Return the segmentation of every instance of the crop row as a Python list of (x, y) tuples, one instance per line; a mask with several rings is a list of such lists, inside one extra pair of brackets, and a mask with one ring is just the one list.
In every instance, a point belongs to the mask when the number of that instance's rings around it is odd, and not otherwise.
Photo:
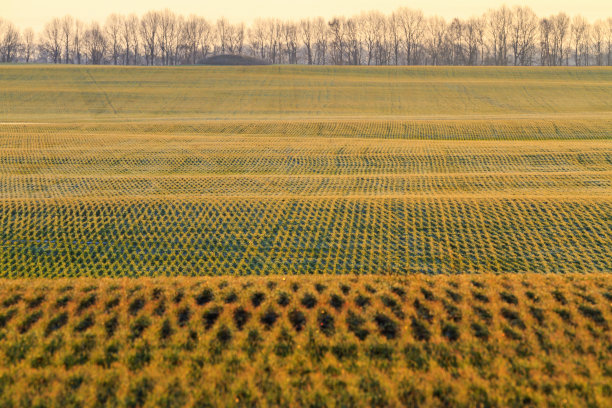
[(31, 199), (85, 197), (100, 198), (173, 196), (231, 197), (298, 196), (302, 197), (357, 196), (368, 196), (373, 197), (443, 195), (457, 197), (469, 195), (515, 197), (552, 196), (608, 197), (612, 186), (612, 172), (578, 172), (573, 173), (477, 174), (438, 174), (342, 176), (280, 175), (182, 175), (165, 176), (127, 175), (66, 176), (44, 175), (0, 175), (0, 197), (11, 199)]
[(455, 405), (508, 406), (543, 405), (606, 406), (612, 398), (612, 367), (609, 360), (612, 288), (607, 275), (525, 275), (495, 276), (328, 277), (204, 278), (120, 280), (21, 280), (0, 282), (0, 399), (3, 404), (50, 406), (77, 406), (87, 404), (134, 406), (216, 406), (301, 405), (384, 406)]
[(0, 207), (0, 272), (4, 277), (141, 276), (173, 275), (346, 273), (416, 272), (437, 273), (490, 272), (603, 272), (612, 270), (610, 252), (612, 233), (609, 216), (611, 209), (609, 200), (522, 199), (380, 198), (360, 199), (274, 198), (266, 199), (244, 198), (174, 199), (170, 197), (161, 199), (57, 200), (5, 200)]
[(147, 174), (283, 174), (287, 175), (314, 174), (347, 175), (508, 172), (516, 173), (541, 172), (608, 172), (612, 170), (610, 144), (604, 141), (560, 142), (541, 143), (525, 142), (433, 142), (397, 140), (384, 143), (365, 139), (308, 139), (196, 136), (170, 138), (158, 135), (147, 138), (139, 137), (95, 138), (81, 137), (80, 145), (66, 137), (62, 137), (52, 146), (41, 146), (35, 138), (21, 137), (18, 147), (8, 147), (0, 151), (0, 171), (4, 174), (32, 175), (37, 174)]
[(345, 119), (324, 121), (310, 120), (271, 120), (247, 121), (243, 120), (196, 122), (183, 121), (118, 123), (113, 122), (54, 124), (0, 124), (0, 133), (6, 136), (41, 134), (86, 134), (90, 135), (103, 134), (144, 135), (148, 134), (171, 135), (195, 134), (202, 135), (262, 135), (304, 138), (312, 137), (432, 140), (582, 140), (609, 139), (612, 123), (606, 116), (586, 119), (582, 118), (559, 118), (543, 119), (539, 118), (507, 119), (490, 118), (486, 120), (478, 119), (418, 120), (349, 120)]

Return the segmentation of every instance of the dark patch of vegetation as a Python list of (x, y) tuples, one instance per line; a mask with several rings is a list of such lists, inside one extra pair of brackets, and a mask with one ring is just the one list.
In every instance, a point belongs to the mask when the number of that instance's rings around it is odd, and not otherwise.
[(522, 330), (526, 328), (525, 324), (518, 313), (518, 312), (502, 307), (500, 311), (501, 315), (514, 327), (516, 327)]
[(509, 304), (516, 305), (518, 304), (518, 298), (513, 294), (507, 291), (504, 291), (500, 292), (500, 298), (505, 302)]
[(290, 303), (291, 297), (289, 293), (282, 291), (278, 293), (277, 304), (282, 307), (286, 307)]
[(459, 323), (462, 319), (462, 313), (460, 309), (454, 305), (444, 300), (443, 305), (447, 314), (448, 318), (454, 322)]
[(471, 283), (474, 287), (481, 289), (485, 289), (486, 287), (486, 285), (482, 282), (474, 280), (472, 280)]
[(476, 291), (472, 291), (472, 294), (475, 300), (479, 301), (483, 303), (489, 303), (490, 300), (488, 296), (481, 292)]
[(40, 294), (26, 301), (27, 308), (30, 309), (36, 308), (40, 306), (44, 301), (47, 297), (43, 294)]
[(472, 322), (471, 327), (475, 337), (476, 337), (487, 342), (490, 336), (490, 333), (487, 327), (477, 322)]
[(341, 361), (349, 359), (356, 359), (358, 355), (358, 348), (357, 344), (353, 343), (344, 342), (340, 342), (332, 346), (330, 350), (333, 355), (339, 360)]
[(109, 312), (120, 304), (120, 300), (119, 296), (117, 296), (109, 300), (105, 303), (105, 311), (108, 312)]
[(476, 314), (484, 321), (489, 325), (492, 321), (492, 314), (487, 310), (481, 307), (477, 306), (473, 306), (473, 309)]
[(349, 310), (347, 316), (346, 321), (348, 328), (348, 330), (352, 332), (359, 340), (365, 340), (369, 334), (369, 331), (363, 327), (366, 321), (363, 317), (360, 316)]
[(179, 326), (179, 327), (183, 327), (188, 324), (190, 319), (192, 315), (192, 312), (189, 306), (182, 306), (177, 312), (177, 322)]
[(429, 361), (427, 355), (418, 344), (407, 344), (403, 350), (403, 353), (406, 361), (407, 367), (414, 370), (427, 371), (429, 368)]
[(162, 316), (165, 314), (166, 310), (166, 303), (163, 299), (161, 300), (160, 300), (158, 304), (153, 311), (153, 314), (156, 316)]
[(422, 341), (428, 341), (431, 337), (431, 333), (426, 325), (415, 317), (412, 317), (411, 324), (413, 335), (417, 340)]
[(356, 305), (362, 308), (364, 308), (370, 305), (371, 301), (370, 297), (365, 296), (360, 293), (358, 293), (355, 299), (355, 301)]
[(376, 293), (377, 292), (376, 288), (375, 288), (369, 284), (366, 284), (364, 287), (366, 291), (372, 294)]
[(451, 323), (446, 323), (442, 325), (441, 331), (443, 336), (450, 341), (453, 342), (458, 340), (460, 336), (459, 332), (459, 328), (455, 325)]
[(223, 324), (219, 327), (219, 328), (216, 334), (216, 338), (219, 343), (224, 346), (228, 345), (231, 341), (233, 337), (231, 330), (227, 325)]
[(184, 298), (184, 291), (181, 287), (181, 289), (177, 290), (172, 299), (172, 300), (175, 304), (179, 304)]
[(366, 350), (366, 355), (370, 358), (376, 360), (384, 360), (389, 362), (393, 361), (394, 351), (395, 351), (394, 346), (384, 343), (374, 343), (370, 344)]
[(127, 395), (125, 400), (125, 404), (126, 408), (137, 408), (145, 406), (149, 395), (150, 395), (154, 388), (154, 381), (147, 377), (142, 377), (131, 384), (128, 390)]
[(270, 330), (277, 320), (279, 316), (279, 315), (273, 308), (269, 308), (261, 315), (260, 320), (266, 330)]
[(531, 306), (529, 308), (530, 313), (538, 323), (540, 325), (544, 325), (545, 323), (545, 315), (543, 309), (537, 307)]
[(458, 303), (462, 301), (462, 295), (456, 291), (448, 289), (446, 289), (446, 293), (451, 300), (456, 303)]
[(258, 307), (262, 304), (265, 299), (265, 293), (261, 292), (256, 292), (252, 294), (250, 299), (253, 306), (257, 308)]
[(91, 313), (81, 319), (74, 327), (74, 331), (77, 332), (83, 332), (87, 330), (93, 326), (95, 322), (94, 316)]
[(345, 284), (341, 284), (340, 287), (341, 292), (346, 296), (350, 293), (351, 289), (351, 287)]
[(59, 296), (55, 302), (54, 306), (57, 308), (62, 308), (66, 306), (72, 299), (72, 295), (68, 294), (60, 296)]
[(394, 315), (398, 318), (402, 320), (406, 317), (401, 307), (395, 299), (391, 297), (386, 295), (382, 295), (380, 298), (382, 303), (391, 310)]
[(235, 291), (230, 291), (224, 298), (224, 302), (227, 304), (235, 303), (238, 299), (238, 296)]
[(322, 309), (317, 313), (317, 322), (320, 330), (327, 336), (331, 336), (335, 331), (335, 324), (333, 316), (329, 314), (328, 310)]
[(295, 342), (293, 338), (289, 332), (286, 327), (282, 327), (274, 345), (273, 350), (276, 355), (280, 357), (286, 357), (292, 353), (295, 346)]
[(429, 290), (423, 287), (421, 287), (420, 290), (426, 300), (431, 301), (435, 301), (436, 299), (436, 298), (432, 291)]
[(195, 300), (197, 305), (202, 306), (214, 300), (214, 295), (213, 291), (209, 288), (204, 288), (199, 294), (195, 296)]
[(145, 306), (146, 302), (146, 301), (143, 296), (139, 296), (137, 297), (131, 301), (128, 307), (128, 311), (130, 315), (134, 316)]
[(394, 339), (398, 336), (399, 332), (399, 326), (396, 321), (395, 321), (382, 313), (377, 313), (374, 318), (374, 320), (378, 328), (381, 335), (388, 339)]
[(562, 305), (567, 305), (568, 302), (567, 299), (564, 294), (557, 289), (556, 289), (550, 293), (552, 294), (554, 299)]
[(406, 292), (404, 288), (397, 286), (392, 286), (390, 290), (391, 290), (391, 292), (395, 294), (402, 300), (405, 298), (406, 294)]
[(218, 319), (223, 309), (219, 306), (213, 306), (208, 310), (203, 313), (203, 315), (204, 325), (207, 330), (213, 327), (216, 322)]
[(303, 312), (299, 311), (301, 310), (294, 309), (289, 312), (288, 317), (291, 324), (296, 331), (299, 332), (302, 330), (306, 323), (306, 317)]
[(326, 290), (327, 286), (323, 284), (319, 283), (315, 283), (314, 287), (316, 291), (320, 294), (321, 294)]
[(0, 329), (4, 328), (13, 318), (17, 313), (17, 309), (16, 308), (12, 308), (5, 312), (0, 314)]
[(49, 336), (48, 335), (66, 325), (68, 321), (68, 313), (64, 312), (61, 312), (50, 320), (47, 325), (45, 329), (45, 336)]
[(3, 307), (5, 307), (6, 308), (14, 305), (21, 301), (23, 297), (22, 295), (17, 293), (10, 296), (3, 301)]
[(316, 297), (312, 294), (308, 292), (306, 292), (301, 299), (300, 302), (303, 306), (309, 309), (311, 309), (315, 307), (317, 303), (317, 301)]
[(238, 308), (234, 310), (233, 317), (234, 322), (238, 330), (242, 330), (242, 329), (251, 317), (251, 313), (242, 307), (238, 307)]
[(80, 313), (94, 305), (97, 301), (97, 296), (95, 293), (91, 293), (88, 295), (79, 302), (79, 304), (77, 308), (77, 312)]
[(427, 321), (430, 322), (433, 320), (433, 314), (430, 310), (429, 308), (428, 308), (419, 301), (419, 299), (415, 299), (413, 304), (419, 318)]
[(119, 323), (118, 318), (116, 315), (109, 318), (109, 319), (105, 321), (104, 326), (105, 332), (108, 338), (112, 337), (116, 331), (118, 327)]
[(599, 309), (586, 305), (579, 305), (578, 308), (579, 312), (585, 317), (592, 320), (593, 322), (602, 327), (606, 328), (608, 327), (607, 322), (604, 317), (602, 313)]
[(329, 302), (330, 306), (337, 310), (340, 310), (343, 306), (345, 302), (343, 298), (339, 295), (334, 293), (330, 296), (330, 300)]
[(18, 333), (23, 334), (29, 331), (32, 326), (37, 322), (39, 321), (43, 314), (41, 310), (30, 313), (24, 319), (18, 326)]
[(165, 319), (164, 319), (160, 328), (159, 335), (159, 339), (162, 341), (166, 341), (170, 339), (173, 335), (175, 333), (175, 329), (173, 328), (171, 323), (169, 319), (167, 318)]
[(141, 337), (142, 333), (151, 325), (151, 319), (147, 316), (140, 316), (131, 323), (130, 328), (130, 335), (129, 337), (132, 341)]

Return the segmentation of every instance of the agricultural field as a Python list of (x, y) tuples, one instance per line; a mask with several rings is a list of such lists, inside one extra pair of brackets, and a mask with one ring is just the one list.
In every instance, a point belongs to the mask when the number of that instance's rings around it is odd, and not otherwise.
[(569, 275), (441, 275), (433, 277), (421, 274), (401, 276), (301, 276), (109, 279), (7, 280), (0, 282), (0, 320), (3, 363), (0, 369), (1, 406), (154, 406), (169, 407), (192, 406), (441, 406), (505, 407), (542, 406), (608, 406), (612, 400), (611, 321), (612, 282), (601, 274)]
[(112, 67), (0, 66), (0, 406), (395, 406), (486, 407), (501, 406), (612, 406), (612, 68), (390, 67)]
[(612, 72), (609, 68), (567, 69), (462, 68), (214, 67), (149, 68), (4, 66), (0, 74), (0, 277), (29, 277), (306, 274), (400, 273), (609, 272), (612, 268), (612, 141)]

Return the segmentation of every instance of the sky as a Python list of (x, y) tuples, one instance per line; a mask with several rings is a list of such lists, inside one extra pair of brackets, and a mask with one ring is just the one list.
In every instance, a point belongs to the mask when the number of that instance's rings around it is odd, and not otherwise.
[(348, 16), (358, 14), (362, 11), (377, 10), (388, 13), (401, 6), (424, 10), (425, 15), (438, 15), (449, 19), (455, 17), (465, 18), (480, 14), (489, 9), (506, 4), (510, 6), (517, 5), (529, 5), (540, 17), (563, 11), (571, 15), (580, 14), (592, 21), (601, 18), (612, 17), (612, 0), (510, 0), (506, 1), (494, 0), (348, 0), (210, 0), (97, 0), (90, 1), (78, 0), (0, 0), (0, 18), (11, 21), (21, 28), (31, 27), (39, 31), (51, 17), (59, 17), (69, 14), (86, 22), (94, 20), (103, 22), (110, 13), (128, 14), (133, 13), (140, 15), (150, 10), (159, 10), (168, 8), (178, 14), (187, 15), (193, 13), (214, 20), (223, 16), (233, 22), (241, 21), (248, 23), (259, 17), (272, 17), (286, 19), (321, 16), (327, 18), (337, 15)]

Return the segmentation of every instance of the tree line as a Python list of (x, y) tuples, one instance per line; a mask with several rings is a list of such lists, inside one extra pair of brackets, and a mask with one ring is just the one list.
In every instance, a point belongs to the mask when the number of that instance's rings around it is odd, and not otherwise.
[(419, 10), (400, 8), (388, 15), (376, 11), (366, 12), (350, 17), (337, 17), (327, 20), (320, 17), (293, 21), (274, 19), (258, 19), (248, 26), (243, 23), (233, 24), (223, 17), (214, 22), (198, 15), (182, 16), (168, 10), (148, 12), (141, 16), (112, 14), (102, 23), (95, 21), (87, 24), (70, 16), (51, 19), (38, 34), (29, 28), (22, 31), (13, 24), (0, 18), (0, 60), (4, 62), (74, 64), (147, 65), (187, 65), (200, 63), (210, 56), (229, 54), (255, 57), (273, 64), (359, 65), (539, 65), (549, 66), (572, 65), (612, 65), (612, 18), (601, 19), (591, 23), (579, 15), (571, 17), (564, 13), (539, 18), (530, 7), (504, 6), (471, 18), (447, 20), (437, 16), (429, 17)]

